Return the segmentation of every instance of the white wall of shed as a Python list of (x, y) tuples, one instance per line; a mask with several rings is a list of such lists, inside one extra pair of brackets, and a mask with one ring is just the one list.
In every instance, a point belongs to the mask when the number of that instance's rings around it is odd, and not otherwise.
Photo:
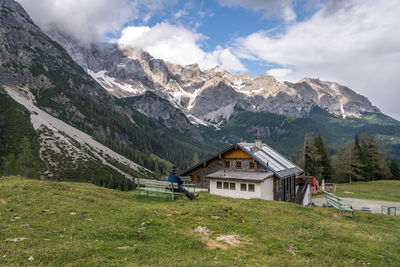
[(265, 180), (260, 184), (261, 186), (261, 199), (268, 200), (274, 200), (273, 187), (274, 185), (273, 178), (269, 178)]
[(311, 185), (309, 184), (307, 184), (307, 187), (306, 192), (304, 196), (302, 204), (303, 206), (307, 206), (311, 204)]
[[(212, 194), (229, 197), (236, 198), (250, 199), (253, 198), (261, 198), (261, 186), (259, 182), (258, 183), (254, 182), (240, 182), (232, 180), (226, 180), (210, 179), (210, 194)], [(235, 183), (235, 190), (225, 189), (217, 189), (217, 182), (222, 182)], [(240, 188), (240, 184), (243, 183), (247, 184), (247, 191), (248, 189), (248, 184), (254, 184), (255, 186), (255, 191), (253, 192), (245, 191), (241, 191)]]

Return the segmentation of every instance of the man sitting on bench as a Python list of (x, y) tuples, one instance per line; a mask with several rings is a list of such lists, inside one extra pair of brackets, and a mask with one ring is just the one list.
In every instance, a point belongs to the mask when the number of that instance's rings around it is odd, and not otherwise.
[(174, 166), (171, 171), (171, 173), (168, 178), (168, 182), (174, 183), (178, 183), (178, 189), (175, 189), (173, 190), (177, 192), (181, 192), (185, 193), (188, 198), (192, 200), (196, 198), (197, 198), (198, 194), (194, 194), (182, 187), (183, 182), (179, 176), (177, 174), (178, 169)]

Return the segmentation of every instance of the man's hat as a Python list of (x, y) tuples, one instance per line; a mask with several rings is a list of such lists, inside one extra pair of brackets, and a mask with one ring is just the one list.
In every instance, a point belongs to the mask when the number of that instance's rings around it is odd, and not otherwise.
[(178, 170), (176, 166), (173, 166), (171, 172), (177, 172)]

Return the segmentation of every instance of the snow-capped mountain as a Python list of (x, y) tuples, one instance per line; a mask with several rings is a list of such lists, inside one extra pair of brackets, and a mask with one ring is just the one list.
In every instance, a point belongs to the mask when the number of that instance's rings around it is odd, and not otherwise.
[[(315, 105), (333, 114), (344, 118), (349, 117), (361, 117), (364, 112), (380, 113), (379, 109), (371, 104), (367, 98), (358, 94), (349, 88), (334, 82), (328, 82), (317, 79), (305, 78), (296, 83), (280, 82), (270, 75), (259, 75), (255, 77), (245, 74), (231, 74), (218, 67), (202, 71), (197, 64), (182, 66), (154, 58), (146, 52), (129, 47), (120, 47), (116, 44), (95, 44), (90, 47), (81, 47), (74, 40), (56, 32), (50, 32), (49, 35), (63, 46), (76, 62), (81, 66), (110, 93), (119, 98), (142, 95), (147, 91), (151, 91), (163, 98), (169, 100), (171, 104), (185, 113), (193, 124), (219, 125), (228, 120), (234, 111), (234, 106), (239, 105), (248, 111), (257, 112), (265, 111), (298, 117), (306, 116)], [(141, 111), (146, 114), (145, 110)]]

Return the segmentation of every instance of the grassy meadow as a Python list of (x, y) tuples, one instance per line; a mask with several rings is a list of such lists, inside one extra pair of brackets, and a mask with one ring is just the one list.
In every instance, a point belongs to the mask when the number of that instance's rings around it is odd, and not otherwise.
[[(337, 185), (337, 192), (334, 194), (341, 197), (346, 197), (362, 199), (381, 200), (389, 201), (400, 202), (400, 180), (380, 180), (376, 181), (362, 182), (357, 182), (342, 184)], [(343, 193), (347, 191), (349, 193)]]
[(33, 180), (16, 177), (2, 177), (0, 181), (0, 266), (24, 265), (29, 266), (49, 265), (54, 266), (101, 266), (105, 265), (124, 266), (364, 266), (400, 266), (400, 218), (359, 212), (355, 212), (355, 220), (348, 217), (339, 218), (334, 210), (314, 207), (303, 207), (295, 204), (257, 200), (232, 199), (201, 193), (198, 200), (191, 201), (184, 198), (176, 201), (155, 197), (137, 196), (136, 192), (122, 192), (84, 183), (56, 182)]

